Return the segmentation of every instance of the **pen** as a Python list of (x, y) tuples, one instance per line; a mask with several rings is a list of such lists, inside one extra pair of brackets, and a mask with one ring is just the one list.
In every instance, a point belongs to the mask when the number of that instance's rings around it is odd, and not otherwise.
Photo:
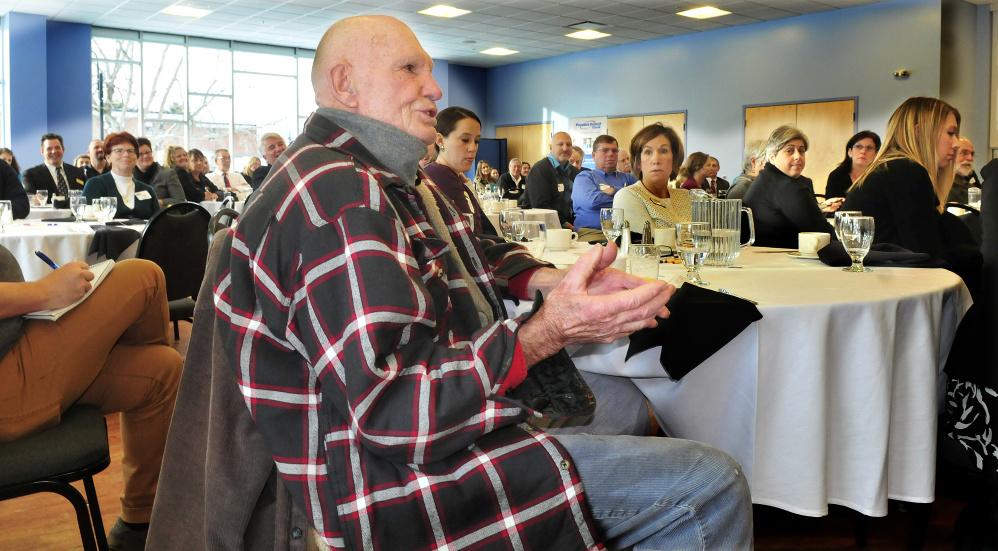
[(35, 250), (35, 253), (39, 258), (47, 264), (54, 269), (58, 269), (60, 265), (58, 265), (46, 255), (40, 251)]

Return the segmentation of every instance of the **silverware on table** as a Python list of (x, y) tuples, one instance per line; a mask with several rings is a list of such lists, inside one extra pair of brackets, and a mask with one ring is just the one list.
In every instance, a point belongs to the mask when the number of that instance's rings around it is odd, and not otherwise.
[(718, 291), (724, 294), (747, 301), (754, 305), (758, 305), (759, 303), (745, 297), (738, 295), (727, 290), (728, 289), (718, 288)]

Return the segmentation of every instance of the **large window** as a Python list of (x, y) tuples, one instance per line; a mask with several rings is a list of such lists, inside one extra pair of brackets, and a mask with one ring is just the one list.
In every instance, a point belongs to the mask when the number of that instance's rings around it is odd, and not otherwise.
[(214, 150), (222, 148), (229, 149), (233, 158), (233, 170), (241, 170), (251, 156), (258, 156), (259, 135), (270, 132), (280, 133), (290, 143), (300, 132), (305, 118), (315, 107), (310, 80), (313, 51), (158, 34), (94, 28), (92, 42), (94, 135), (104, 136), (112, 132), (127, 131), (135, 135), (148, 137), (153, 144), (155, 158), (162, 162), (162, 153), (169, 145), (180, 145), (187, 149), (201, 149), (213, 164)]

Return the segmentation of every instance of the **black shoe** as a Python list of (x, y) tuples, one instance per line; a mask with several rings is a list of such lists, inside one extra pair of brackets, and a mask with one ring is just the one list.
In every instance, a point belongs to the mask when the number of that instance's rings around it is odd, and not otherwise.
[(127, 526), (119, 516), (107, 537), (108, 547), (109, 551), (144, 551), (148, 529), (137, 529)]

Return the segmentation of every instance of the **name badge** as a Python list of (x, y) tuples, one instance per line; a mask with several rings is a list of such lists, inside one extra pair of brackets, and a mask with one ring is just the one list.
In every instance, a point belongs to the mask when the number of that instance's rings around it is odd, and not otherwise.
[(66, 200), (66, 197), (65, 196), (57, 195), (56, 196), (52, 196), (52, 201), (62, 201)]
[(82, 185), (80, 186), (84, 185), (84, 181), (78, 178), (76, 180), (77, 184)]
[(147, 191), (143, 190), (135, 193), (135, 198), (139, 200), (147, 200), (151, 199), (151, 194)]
[(559, 183), (557, 187), (557, 191), (560, 193), (565, 191), (565, 186), (563, 183)]

